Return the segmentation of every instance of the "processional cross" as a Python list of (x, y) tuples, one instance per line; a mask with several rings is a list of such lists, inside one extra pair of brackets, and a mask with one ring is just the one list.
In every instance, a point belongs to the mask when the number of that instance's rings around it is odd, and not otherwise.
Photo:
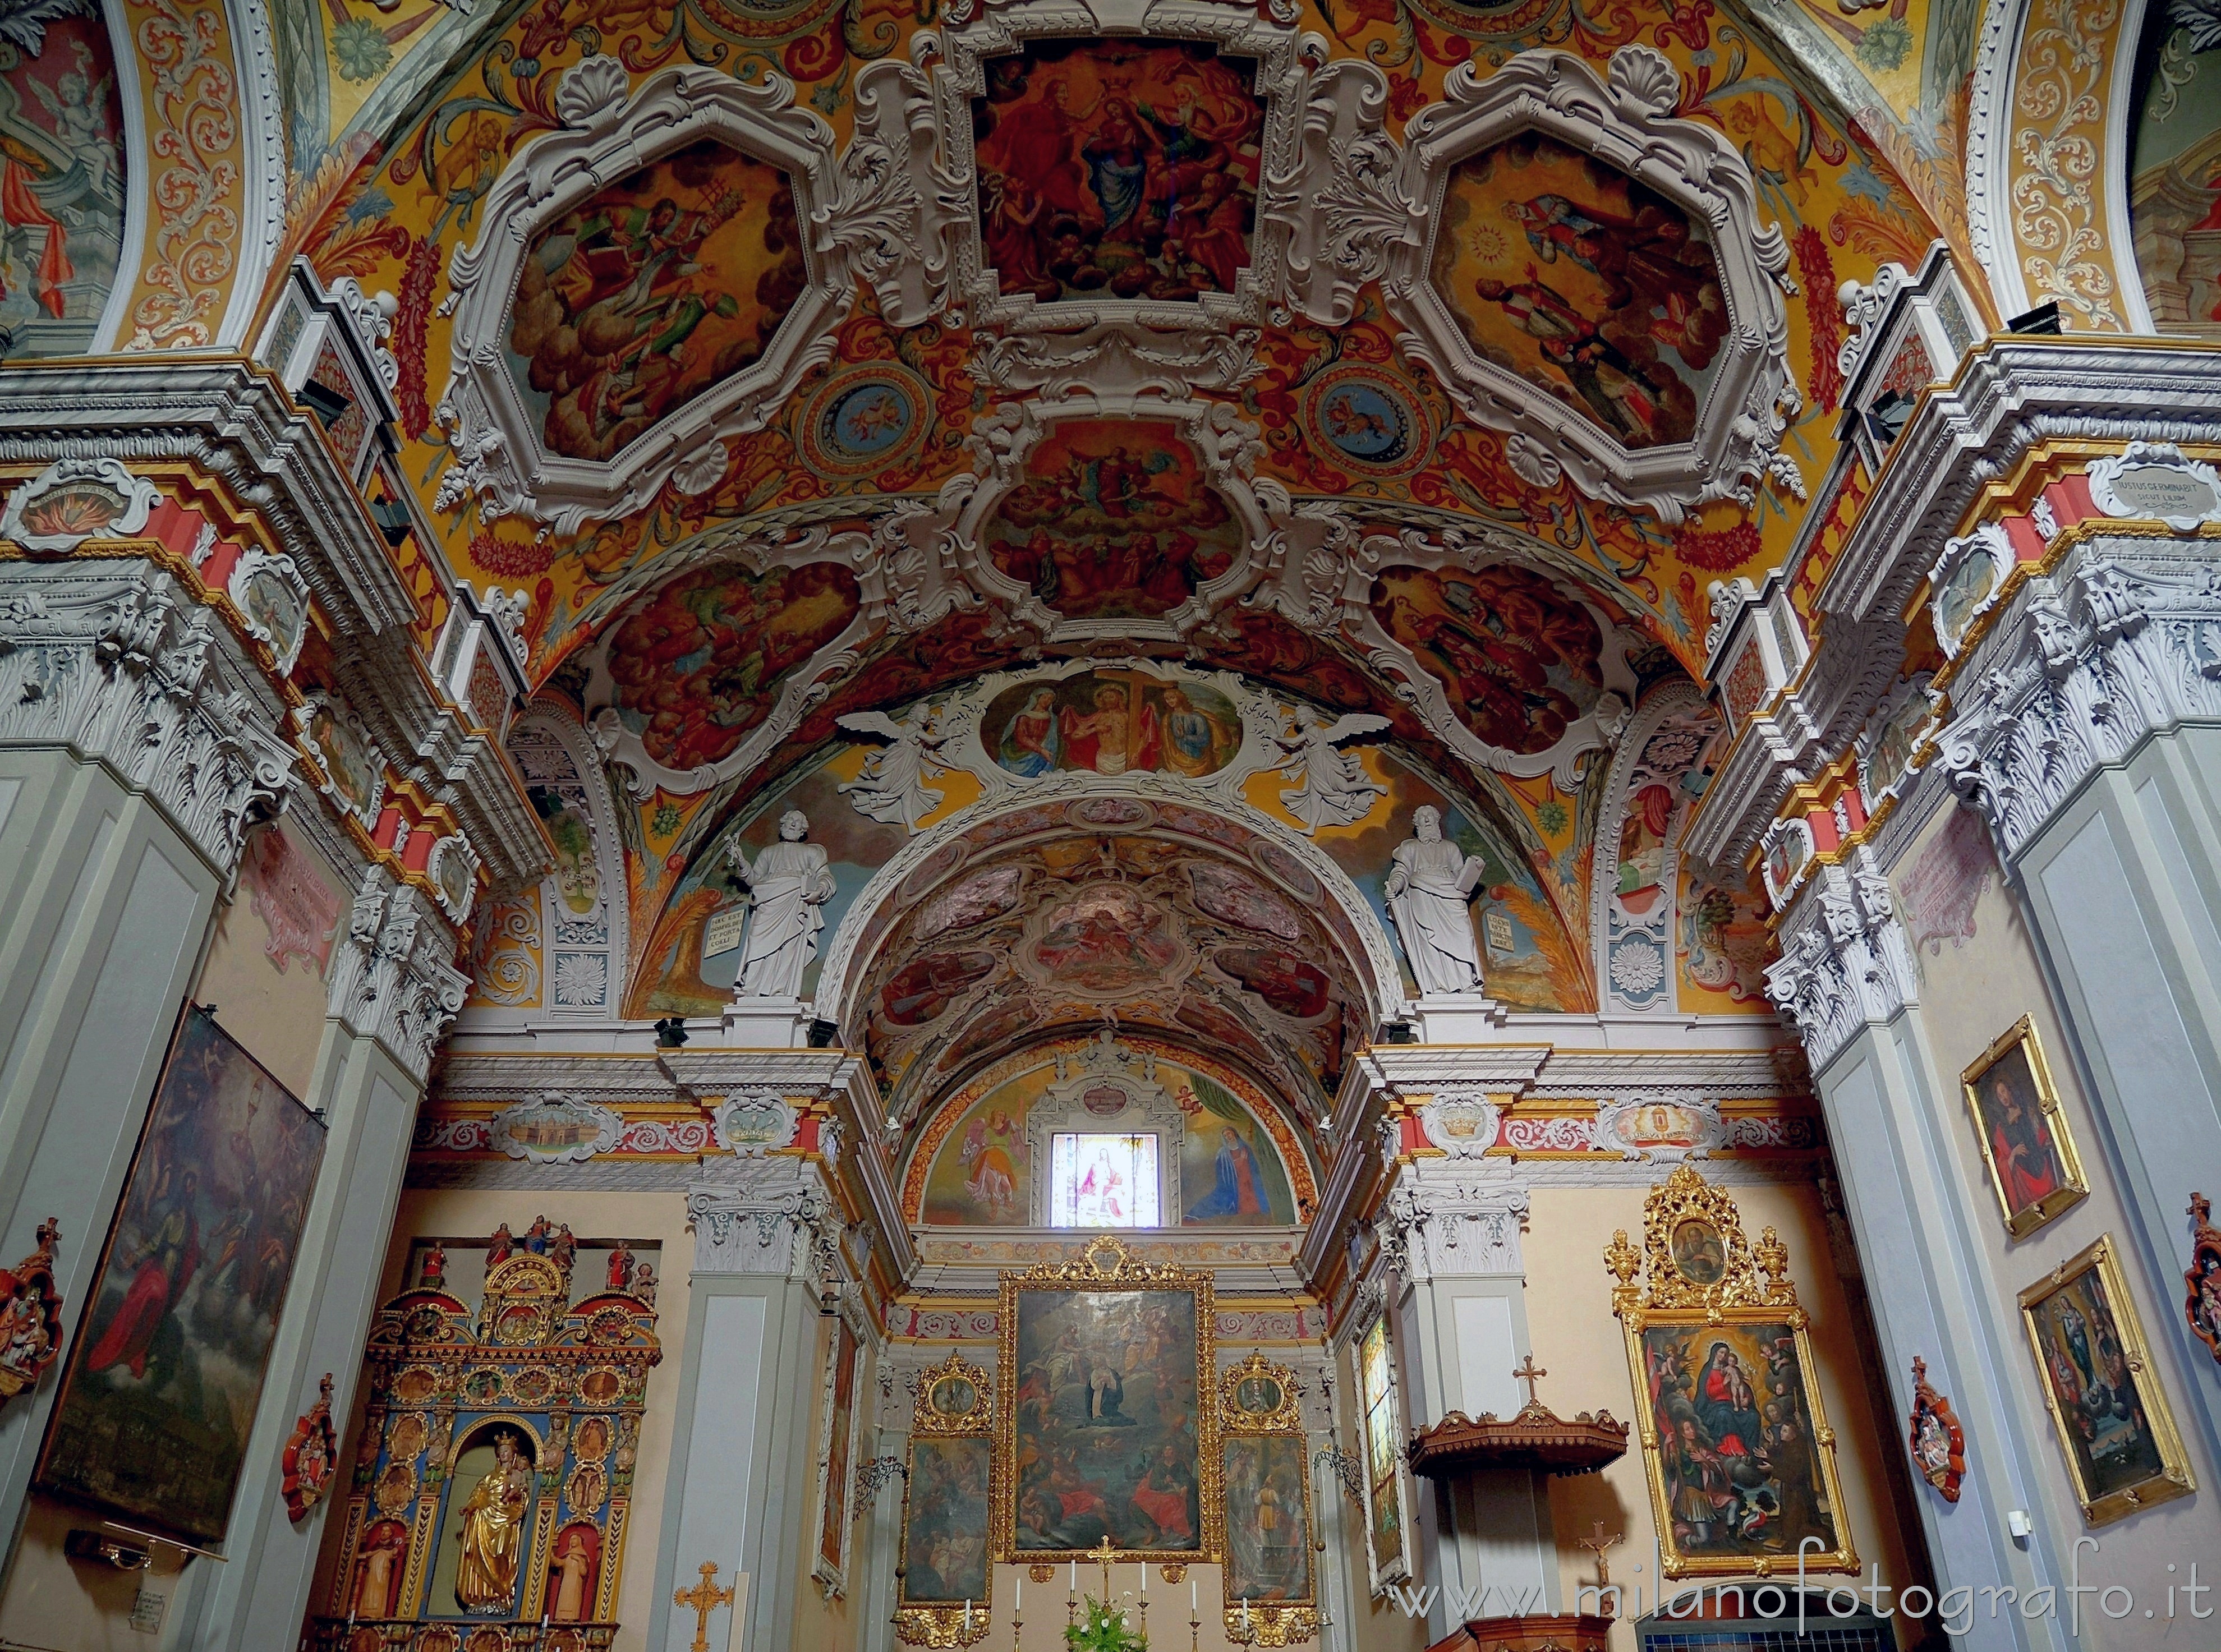
[(715, 1562), (704, 1561), (700, 1566), (701, 1581), (693, 1589), (675, 1591), (674, 1604), (692, 1608), (697, 1614), (698, 1625), (691, 1652), (709, 1652), (707, 1625), (710, 1613), (721, 1605), (729, 1605), (735, 1600), (735, 1587), (718, 1587), (714, 1581), (718, 1568)]
[(1547, 1369), (1536, 1367), (1530, 1352), (1523, 1357), (1522, 1367), (1515, 1368), (1511, 1374), (1515, 1380), (1525, 1383), (1528, 1391), (1527, 1404), (1532, 1405), (1537, 1403), (1536, 1382), (1538, 1379), (1548, 1374)]

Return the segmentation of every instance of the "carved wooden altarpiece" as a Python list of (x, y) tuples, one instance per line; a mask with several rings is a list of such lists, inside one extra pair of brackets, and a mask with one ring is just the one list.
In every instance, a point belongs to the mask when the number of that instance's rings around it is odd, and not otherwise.
[[(515, 1249), (491, 1267), (478, 1313), (446, 1290), (417, 1286), (393, 1298), (378, 1311), (366, 1345), (366, 1408), (342, 1537), (324, 1614), (312, 1623), (315, 1652), (602, 1652), (612, 1643), (648, 1374), (661, 1359), (654, 1307), (630, 1293), (605, 1290), (571, 1302), (571, 1242), (542, 1250)], [(469, 1486), (451, 1484), (466, 1453), (507, 1430), (519, 1442), (532, 1471), (516, 1582), (505, 1608), (468, 1612), (439, 1581), (440, 1550)]]

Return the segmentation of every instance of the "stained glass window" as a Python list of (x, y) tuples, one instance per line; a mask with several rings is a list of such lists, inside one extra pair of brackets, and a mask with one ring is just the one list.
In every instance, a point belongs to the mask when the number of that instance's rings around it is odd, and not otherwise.
[(1057, 1133), (1052, 1138), (1050, 1226), (1076, 1228), (1153, 1228), (1160, 1225), (1159, 1139), (1156, 1135)]

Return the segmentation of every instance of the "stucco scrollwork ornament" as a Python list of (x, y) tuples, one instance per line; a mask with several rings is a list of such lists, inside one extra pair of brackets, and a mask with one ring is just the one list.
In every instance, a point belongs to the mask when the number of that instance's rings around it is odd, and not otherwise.
[[(644, 509), (668, 481), (704, 487), (716, 447), (765, 425), (806, 372), (832, 358), (834, 328), (854, 297), (857, 254), (877, 249), (879, 233), (844, 236), (836, 228), (844, 203), (884, 221), (887, 208), (841, 174), (829, 123), (793, 103), (794, 84), (775, 72), (748, 83), (720, 68), (667, 68), (632, 90), (622, 64), (597, 54), (566, 71), (554, 101), (563, 128), (525, 146), (495, 182), (482, 205), (479, 240), (456, 251), (451, 266), (451, 370), (435, 414), (455, 455), (438, 489), (435, 508), (447, 511), (474, 497), (487, 519), (518, 515), (556, 534), (575, 534), (587, 523)], [(542, 240), (561, 233), (566, 218), (615, 184), (707, 140), (735, 152), (735, 163), (771, 168), (791, 188), (797, 222), (804, 226), (803, 289), (779, 320), (766, 322), (760, 352), (735, 370), (674, 394), (673, 404), (650, 426), (603, 457), (552, 446), (554, 402), (543, 411), (511, 362), (522, 311), (519, 278)]]
[(921, 325), (947, 304), (954, 257), (953, 241), (967, 221), (967, 181), (944, 165), (931, 78), (923, 65), (940, 51), (939, 37), (928, 33), (913, 40), (910, 63), (885, 59), (866, 66), (854, 79), (856, 134), (841, 162), (839, 195), (816, 215), (813, 228), (824, 251), (837, 247), (847, 252), (857, 278), (871, 285), (889, 324), (900, 328)]
[(1870, 285), (1847, 278), (1840, 286), (1836, 296), (1849, 334), (1838, 349), (1837, 369), (1847, 380), (1853, 377), (1864, 356), (1880, 335), (1881, 324), (1898, 291), (1911, 279), (1911, 273), (1902, 263), (1888, 260), (1878, 269)]
[(2221, 476), (2211, 463), (2189, 458), (2172, 443), (2131, 441), (2121, 454), (2096, 460), (2086, 468), (2092, 501), (2109, 517), (2160, 521), (2177, 533), (2191, 533), (2203, 524), (2221, 522)]
[[(1489, 73), (1463, 63), (1448, 77), (1443, 100), (1420, 111), (1407, 126), (1400, 194), (1416, 205), (1426, 228), (1393, 244), (1382, 290), (1405, 350), (1434, 371), (1466, 417), (1513, 438), (1521, 475), (1538, 485), (1553, 463), (1581, 491), (1679, 523), (1688, 511), (1719, 498), (1749, 504), (1762, 480), (1803, 497), (1802, 477), (1779, 442), (1802, 404), (1787, 357), (1787, 244), (1779, 224), (1762, 220), (1751, 169), (1731, 141), (1713, 128), (1676, 116), (1681, 81), (1670, 60), (1650, 47), (1628, 44), (1614, 53), (1603, 79), (1576, 53), (1543, 47), (1519, 53)], [(1444, 203), (1461, 164), (1529, 131), (1620, 171), (1679, 210), (1711, 253), (1725, 319), (1686, 437), (1632, 446), (1573, 400), (1563, 400), (1475, 350), (1459, 316), (1470, 295), (1437, 290), (1437, 250), (1452, 228)]]
[(142, 533), (161, 492), (155, 482), (133, 475), (117, 459), (103, 457), (59, 459), (11, 491), (0, 515), (0, 538), (13, 541), (34, 554), (67, 554), (89, 540), (127, 537)]
[(1480, 1094), (1448, 1093), (1436, 1096), (1417, 1110), (1423, 1130), (1430, 1144), (1456, 1160), (1480, 1159), (1496, 1143), (1502, 1114), (1496, 1104)]
[(272, 554), (252, 544), (241, 551), (227, 582), (226, 591), (248, 634), (271, 649), (273, 666), (279, 674), (291, 674), (309, 633), (310, 595), (307, 583), (292, 556)]
[[(1267, 190), (1260, 191), (1246, 265), (1233, 274), (1230, 291), (1207, 286), (1186, 298), (1117, 296), (1107, 287), (1044, 300), (1030, 291), (1007, 291), (981, 232), (983, 177), (975, 145), (974, 101), (989, 94), (985, 61), (1023, 51), (1033, 40), (1129, 34), (1142, 20), (1123, 0), (1067, 0), (1057, 5), (1006, 5), (1000, 0), (959, 0), (932, 73), (948, 172), (964, 189), (964, 210), (955, 231), (952, 297), (977, 334), (974, 372), (1004, 391), (1058, 397), (1093, 392), (1136, 393), (1151, 387), (1222, 391), (1239, 385), (1261, 369), (1253, 347), (1283, 293), (1287, 264), (1289, 222), (1264, 210)], [(1224, 56), (1253, 62), (1254, 93), (1263, 104), (1261, 176), (1267, 181), (1292, 172), (1307, 78), (1291, 0), (1267, 0), (1265, 8), (1222, 0), (1161, 0), (1146, 9), (1150, 40), (1210, 42)]]
[(1291, 303), (1311, 321), (1335, 327), (1348, 322), (1361, 289), (1386, 275), (1393, 247), (1416, 239), (1423, 230), (1423, 215), (1402, 188), (1403, 150), (1384, 130), (1389, 86), (1383, 72), (1370, 63), (1344, 61), (1329, 64), (1312, 74), (1305, 96), (1298, 142), (1290, 171), (1267, 175), (1261, 214), (1288, 227), (1288, 294)]

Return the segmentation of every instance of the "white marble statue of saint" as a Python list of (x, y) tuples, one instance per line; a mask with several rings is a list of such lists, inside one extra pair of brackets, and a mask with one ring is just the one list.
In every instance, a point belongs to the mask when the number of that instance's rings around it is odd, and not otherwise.
[(790, 810), (780, 817), (779, 842), (767, 846), (751, 862), (737, 842), (729, 847), (729, 860), (738, 878), (749, 890), (752, 910), (735, 986), (740, 998), (798, 998), (805, 967), (815, 955), (824, 922), (823, 907), (836, 890), (825, 848), (805, 841), (809, 822), (800, 810)]
[(1424, 804), (1413, 812), (1414, 837), (1396, 848), (1386, 887), (1389, 908), (1422, 997), (1483, 991), (1482, 968), (1468, 902), (1485, 873), (1485, 862), (1442, 838), (1440, 811)]

